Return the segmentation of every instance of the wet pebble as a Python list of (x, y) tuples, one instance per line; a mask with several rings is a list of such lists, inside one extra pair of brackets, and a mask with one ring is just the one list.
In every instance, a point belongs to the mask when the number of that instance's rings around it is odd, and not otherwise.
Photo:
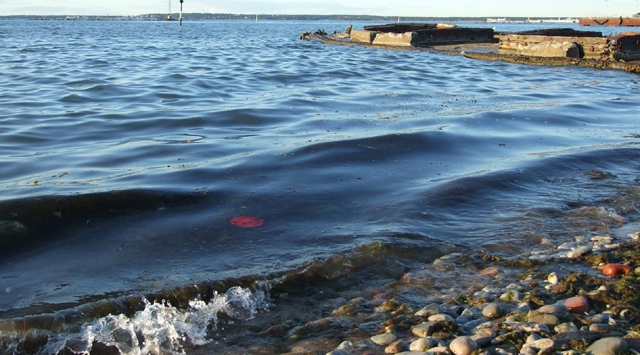
[(446, 314), (436, 314), (428, 317), (428, 321), (433, 322), (455, 322), (453, 318), (450, 315)]
[(408, 350), (409, 350), (409, 343), (408, 343), (404, 340), (396, 340), (396, 341), (392, 343), (385, 348), (385, 353), (390, 354), (394, 354)]
[(611, 314), (601, 313), (602, 314), (598, 314), (594, 315), (590, 318), (589, 319), (590, 323), (607, 323), (611, 316)]
[(453, 354), (458, 355), (469, 355), (475, 351), (478, 347), (477, 343), (467, 336), (461, 336), (454, 339), (449, 346), (449, 348)]
[(385, 333), (381, 334), (375, 335), (370, 338), (370, 340), (379, 345), (383, 346), (387, 346), (389, 345), (398, 339), (398, 338), (395, 334), (391, 333)]
[(592, 246), (580, 246), (568, 252), (566, 256), (569, 258), (577, 258), (591, 251), (592, 250)]
[(428, 317), (432, 315), (440, 313), (440, 305), (434, 303), (426, 306), (421, 309), (414, 314), (417, 316), (424, 317)]
[(350, 341), (344, 341), (346, 342), (342, 342), (337, 348), (337, 350), (352, 351), (354, 350), (354, 347), (352, 342)]
[(409, 349), (411, 351), (425, 351), (433, 347), (435, 347), (439, 344), (431, 337), (427, 337), (425, 338), (420, 338), (414, 341), (410, 344)]
[(527, 318), (528, 322), (542, 324), (554, 327), (560, 323), (558, 317), (552, 314), (547, 314), (534, 311), (530, 311)]
[(569, 298), (565, 300), (565, 305), (569, 312), (574, 313), (584, 313), (589, 312), (590, 308), (590, 302), (587, 296), (577, 296)]
[(330, 352), (326, 353), (326, 355), (352, 355), (351, 352), (345, 350), (341, 350), (337, 349)]
[(624, 339), (620, 338), (609, 337), (598, 340), (589, 346), (586, 350), (586, 352), (592, 355), (613, 355), (627, 351), (628, 347), (627, 343)]
[(434, 322), (425, 322), (423, 323), (422, 323), (412, 327), (411, 330), (413, 334), (419, 337), (426, 337), (431, 335), (439, 328), (439, 324)]
[(427, 354), (432, 355), (449, 355), (449, 348), (445, 346), (438, 346), (440, 347), (435, 347), (428, 350)]
[(541, 351), (545, 351), (554, 347), (555, 346), (555, 342), (551, 339), (547, 338), (540, 338), (542, 339), (538, 339), (526, 344), (533, 348), (538, 350)]
[(556, 333), (562, 333), (577, 332), (578, 330), (577, 326), (575, 324), (571, 323), (563, 323), (553, 328)]
[(561, 302), (551, 305), (547, 305), (540, 307), (537, 311), (541, 313), (547, 314), (551, 314), (556, 316), (559, 318), (563, 318), (567, 316), (569, 312), (567, 306), (563, 303), (565, 302)]
[(589, 325), (589, 330), (590, 332), (594, 332), (602, 334), (605, 334), (611, 332), (614, 328), (614, 327), (608, 324), (600, 323), (594, 323)]
[(500, 304), (491, 302), (493, 303), (488, 303), (484, 308), (482, 312), (483, 316), (490, 319), (498, 318), (502, 316), (502, 308)]
[(471, 339), (480, 347), (484, 348), (490, 345), (492, 339), (496, 337), (496, 333), (490, 328), (483, 328), (476, 330), (472, 336), (471, 334)]
[(500, 296), (500, 300), (507, 302), (514, 302), (514, 303), (522, 301), (524, 296), (522, 293), (516, 290), (510, 289), (512, 290), (508, 290)]

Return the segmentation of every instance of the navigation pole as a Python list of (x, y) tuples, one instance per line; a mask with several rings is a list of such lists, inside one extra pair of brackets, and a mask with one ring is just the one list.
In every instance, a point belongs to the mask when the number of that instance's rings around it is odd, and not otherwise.
[(185, 0), (180, 0), (180, 11), (179, 22), (181, 27), (182, 25), (182, 20), (183, 16), (182, 15), (182, 5), (184, 1)]

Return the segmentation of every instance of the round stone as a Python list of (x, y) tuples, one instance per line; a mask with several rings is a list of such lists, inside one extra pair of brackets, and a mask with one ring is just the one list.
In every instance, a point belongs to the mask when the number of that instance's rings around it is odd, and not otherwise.
[(555, 346), (555, 342), (551, 339), (547, 338), (542, 338), (528, 343), (531, 348), (537, 349), (543, 352), (554, 347)]
[(431, 348), (437, 344), (432, 338), (419, 338), (411, 343), (409, 349), (411, 351), (425, 351)]
[(490, 319), (497, 318), (501, 316), (502, 314), (502, 310), (499, 304), (495, 303), (491, 302), (493, 303), (488, 303), (485, 307), (482, 312), (483, 316), (484, 316)]
[(626, 352), (628, 348), (628, 345), (625, 340), (621, 338), (610, 337), (608, 338), (604, 338), (597, 341), (592, 344), (586, 349), (586, 353), (589, 353), (593, 355), (614, 355), (622, 352)]
[(539, 308), (537, 312), (547, 314), (552, 314), (562, 318), (568, 315), (568, 309), (566, 305), (565, 305), (563, 301), (562, 303), (558, 303), (551, 305), (546, 305)]
[(387, 346), (397, 340), (397, 336), (395, 334), (391, 333), (382, 333), (384, 334), (379, 334), (371, 337), (370, 340), (379, 345), (383, 346)]
[(461, 336), (453, 340), (449, 346), (449, 350), (456, 355), (469, 355), (479, 347), (470, 337), (466, 336)]
[(578, 330), (577, 326), (575, 324), (571, 323), (563, 323), (554, 327), (554, 329), (556, 333), (560, 333), (577, 332)]

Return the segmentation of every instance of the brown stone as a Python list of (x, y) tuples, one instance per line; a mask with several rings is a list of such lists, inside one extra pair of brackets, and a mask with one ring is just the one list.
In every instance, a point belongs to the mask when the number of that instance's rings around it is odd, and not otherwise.
[(385, 348), (385, 353), (390, 354), (396, 354), (405, 351), (409, 349), (409, 345), (406, 341), (402, 340), (397, 340)]
[(590, 308), (590, 302), (588, 297), (584, 296), (575, 296), (565, 300), (565, 305), (570, 313), (584, 313), (589, 312)]

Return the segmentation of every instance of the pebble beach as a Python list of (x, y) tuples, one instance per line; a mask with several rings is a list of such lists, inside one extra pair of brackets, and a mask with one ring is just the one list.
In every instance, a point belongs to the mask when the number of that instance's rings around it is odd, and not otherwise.
[[(398, 280), (378, 289), (363, 290), (363, 296), (347, 299), (337, 294), (328, 297), (319, 308), (325, 310), (324, 316), (296, 326), (290, 322), (271, 327), (264, 332), (264, 336), (285, 339), (289, 354), (366, 355), (389, 354), (415, 355), (428, 354), (521, 354), (525, 355), (542, 354), (630, 354), (640, 352), (640, 334), (638, 324), (638, 278), (640, 268), (636, 269), (639, 231), (624, 240), (616, 240), (609, 236), (576, 237), (574, 242), (553, 246), (542, 240), (538, 247), (526, 255), (505, 259), (480, 252), (474, 255), (451, 253), (416, 271), (406, 273)], [(280, 353), (268, 347), (245, 348), (245, 353), (265, 354)], [(277, 296), (275, 313), (290, 295), (282, 294)]]

